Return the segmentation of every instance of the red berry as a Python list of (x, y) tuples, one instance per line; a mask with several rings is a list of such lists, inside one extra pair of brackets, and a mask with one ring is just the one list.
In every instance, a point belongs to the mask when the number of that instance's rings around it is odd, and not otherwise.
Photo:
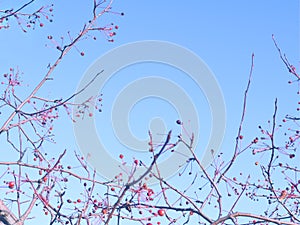
[(139, 162), (139, 160), (135, 159), (137, 160), (134, 160), (134, 162), (137, 166)]
[(164, 216), (165, 215), (165, 211), (163, 209), (159, 209), (157, 212), (159, 216)]
[(105, 214), (107, 214), (108, 210), (106, 209), (102, 209), (102, 213)]
[(82, 57), (83, 56), (86, 54), (83, 52), (80, 53)]
[(40, 23), (40, 27), (43, 27), (45, 25), (42, 23)]
[(123, 153), (122, 155), (121, 153), (119, 156), (120, 159), (123, 159), (124, 157)]
[(241, 135), (240, 134), (239, 139), (243, 139), (243, 136)]
[(116, 29), (118, 29), (120, 27), (116, 25), (115, 28)]
[(8, 183), (8, 187), (11, 189), (13, 189), (15, 184), (13, 181), (11, 181)]
[(295, 156), (295, 154), (290, 154), (289, 156), (290, 158), (294, 158)]
[(257, 143), (258, 142), (258, 138), (256, 137), (253, 141), (253, 143)]
[(181, 125), (183, 123), (179, 120), (178, 120), (175, 122), (179, 125)]

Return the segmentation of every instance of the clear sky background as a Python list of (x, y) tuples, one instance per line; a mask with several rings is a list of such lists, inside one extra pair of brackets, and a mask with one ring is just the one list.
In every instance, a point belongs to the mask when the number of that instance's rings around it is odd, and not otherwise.
[[(119, 26), (113, 43), (107, 42), (104, 36), (99, 35), (96, 42), (90, 39), (80, 42), (77, 46), (79, 53), (75, 50), (66, 56), (53, 75), (54, 80), (47, 83), (39, 93), (46, 97), (65, 98), (71, 95), (76, 89), (79, 82), (87, 68), (99, 57), (115, 47), (132, 42), (146, 40), (159, 40), (172, 42), (182, 46), (194, 52), (207, 64), (214, 73), (224, 95), (227, 113), (227, 126), (222, 151), (230, 155), (234, 148), (234, 141), (241, 115), (244, 90), (246, 86), (251, 63), (251, 54), (255, 53), (255, 64), (249, 96), (244, 132), (245, 142), (250, 141), (259, 134), (258, 125), (265, 124), (272, 116), (276, 96), (279, 108), (278, 118), (282, 118), (286, 114), (296, 114), (297, 102), (297, 84), (288, 85), (288, 81), (295, 79), (286, 70), (272, 41), (273, 33), (282, 50), (288, 57), (291, 63), (299, 68), (299, 0), (282, 1), (278, 0), (260, 1), (256, 0), (251, 2), (233, 0), (225, 1), (140, 1), (129, 0), (113, 2), (113, 11), (124, 12), (125, 16), (110, 13), (98, 21), (104, 25), (112, 22)], [(91, 4), (87, 3), (74, 3), (74, 1), (56, 1), (54, 5), (54, 14), (53, 23), (46, 22), (44, 27), (23, 33), (14, 23), (10, 30), (0, 30), (0, 74), (7, 72), (10, 67), (18, 67), (24, 73), (22, 77), (28, 91), (41, 79), (46, 72), (48, 63), (52, 63), (59, 54), (47, 39), (48, 34), (57, 39), (62, 36), (67, 37), (67, 31), (75, 35), (82, 26), (84, 21), (89, 20)], [(136, 75), (129, 79), (126, 75), (134, 72), (143, 76), (154, 74), (158, 76), (161, 68), (163, 71), (163, 76), (183, 86), (192, 99), (201, 98), (200, 103), (195, 103), (199, 111), (204, 111), (200, 120), (204, 129), (201, 132), (204, 142), (209, 137), (209, 133), (205, 132), (209, 125), (206, 116), (210, 112), (201, 90), (193, 90), (191, 81), (172, 76), (173, 70), (156, 67), (151, 72), (151, 67), (144, 68), (140, 66), (116, 75), (109, 82), (103, 92), (103, 112), (96, 116), (99, 125), (98, 132), (103, 135), (113, 135), (112, 129), (109, 124), (101, 125), (101, 121), (109, 118), (111, 106), (117, 93), (121, 90), (126, 83), (134, 80)], [(170, 106), (153, 99), (148, 102), (140, 102), (133, 111), (129, 121), (134, 134), (140, 138), (147, 138), (148, 120), (152, 117), (151, 113), (144, 115), (144, 111), (151, 112), (156, 116), (165, 118), (167, 129), (178, 129), (175, 124), (176, 114)], [(73, 134), (71, 120), (58, 121), (55, 129), (57, 145), (50, 145), (51, 151), (58, 151), (66, 148), (72, 150), (77, 149)], [(123, 147), (112, 136), (106, 144), (111, 154), (117, 157)], [(0, 0), (0, 8), (11, 8), (11, 1)], [(152, 108), (157, 104), (161, 107), (159, 113)], [(85, 51), (85, 57), (80, 56), (79, 51)], [(47, 1), (36, 1), (36, 5)], [(1, 145), (5, 145), (2, 138)], [(1, 160), (5, 160), (2, 155)]]

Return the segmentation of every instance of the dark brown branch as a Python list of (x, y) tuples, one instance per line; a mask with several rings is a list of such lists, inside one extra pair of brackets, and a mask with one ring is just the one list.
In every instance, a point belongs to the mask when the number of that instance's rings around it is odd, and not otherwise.
[(241, 119), (237, 135), (236, 140), (234, 153), (231, 160), (230, 160), (229, 164), (224, 171), (220, 176), (217, 182), (218, 184), (220, 181), (230, 169), (237, 157), (239, 153), (239, 142), (243, 124), (246, 112), (247, 99), (248, 93), (250, 87), (251, 81), (254, 65), (254, 54), (253, 52), (251, 59), (251, 64), (249, 76), (247, 85), (246, 89), (244, 93), (243, 107)]
[(7, 15), (0, 18), (0, 20), (2, 20), (10, 17), (21, 11), (23, 9), (28, 6), (36, 0), (32, 0), (30, 1), (19, 8), (17, 10), (13, 11)]
[(120, 203), (123, 199), (126, 193), (130, 188), (131, 187), (139, 182), (146, 176), (150, 173), (157, 160), (164, 150), (169, 142), (171, 138), (171, 132), (170, 130), (165, 141), (159, 152), (155, 155), (150, 166), (149, 167), (138, 179), (133, 181), (126, 184), (121, 194), (118, 198), (118, 199), (112, 207), (112, 208), (105, 223), (106, 224), (108, 224), (112, 217), (115, 211)]
[(268, 222), (280, 225), (298, 225), (298, 223), (289, 222), (285, 221), (281, 221), (280, 219), (275, 219), (262, 216), (254, 214), (241, 212), (235, 212), (237, 213), (230, 214), (219, 219), (213, 223), (210, 224), (212, 225), (225, 224), (223, 223), (227, 220), (230, 220), (234, 218), (244, 217), (248, 218), (257, 219), (261, 220), (265, 222)]
[(277, 43), (275, 39), (274, 35), (272, 35), (272, 39), (277, 50), (283, 63), (284, 63), (289, 72), (290, 73), (294, 75), (297, 79), (298, 80), (300, 80), (300, 75), (296, 72), (296, 68), (292, 65), (289, 62), (286, 56), (282, 54), (281, 50), (277, 44)]
[(75, 97), (81, 93), (96, 80), (99, 75), (105, 71), (103, 70), (102, 70), (94, 76), (92, 80), (85, 85), (82, 89), (77, 92), (73, 94), (69, 97), (63, 101), (61, 101), (57, 104), (42, 110), (32, 113), (28, 113), (21, 111), (18, 112), (22, 115), (33, 116), (41, 113), (46, 112), (50, 110), (61, 106), (65, 104)]

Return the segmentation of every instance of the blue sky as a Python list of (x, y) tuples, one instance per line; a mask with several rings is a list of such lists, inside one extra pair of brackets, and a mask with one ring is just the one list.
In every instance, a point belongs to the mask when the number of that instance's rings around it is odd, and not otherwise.
[[(177, 2), (171, 1), (140, 1), (129, 0), (113, 2), (113, 11), (124, 12), (126, 16), (120, 16), (116, 14), (108, 14), (100, 20), (100, 24), (108, 24), (112, 22), (119, 26), (114, 43), (107, 42), (100, 34), (97, 41), (90, 40), (84, 40), (77, 45), (78, 50), (86, 52), (84, 58), (75, 50), (66, 56), (53, 75), (54, 80), (46, 84), (39, 94), (56, 98), (70, 96), (76, 89), (84, 73), (95, 60), (108, 51), (127, 43), (146, 40), (158, 40), (171, 42), (189, 49), (201, 58), (213, 72), (219, 84), (224, 96), (227, 114), (227, 125), (222, 151), (230, 153), (233, 149), (235, 137), (240, 119), (242, 109), (243, 93), (246, 86), (251, 63), (251, 54), (255, 53), (255, 64), (252, 83), (250, 88), (244, 132), (245, 142), (253, 139), (260, 131), (256, 128), (260, 124), (265, 124), (272, 116), (275, 98), (278, 98), (279, 112), (277, 117), (281, 118), (286, 114), (295, 114), (297, 105), (297, 84), (288, 85), (287, 81), (293, 79), (287, 72), (278, 55), (271, 38), (273, 33), (282, 50), (286, 53), (292, 64), (299, 68), (299, 1), (293, 0), (286, 2), (278, 0), (268, 1), (252, 1), (247, 2), (234, 0), (226, 1), (194, 1), (190, 0)], [(82, 26), (84, 21), (89, 20), (89, 4), (74, 3), (73, 1), (54, 2), (54, 23), (45, 22), (44, 28), (37, 27), (34, 31), (23, 33), (15, 24), (10, 30), (0, 30), (1, 62), (0, 73), (6, 73), (9, 68), (18, 66), (20, 70), (24, 72), (23, 77), (24, 84), (28, 85), (28, 91), (46, 73), (48, 63), (52, 62), (59, 53), (53, 48), (44, 46), (49, 43), (46, 36), (51, 35), (55, 38), (66, 36), (68, 30), (74, 35)], [(120, 145), (112, 135), (112, 128), (106, 123), (103, 130), (101, 126), (101, 121), (108, 121), (115, 96), (126, 84), (131, 82), (139, 76), (160, 75), (180, 84), (192, 98), (201, 101), (195, 105), (201, 113), (200, 123), (202, 128), (201, 132), (204, 143), (209, 137), (209, 125), (205, 116), (209, 116), (209, 109), (202, 91), (196, 89), (191, 80), (186, 79), (171, 68), (149, 65), (130, 67), (112, 77), (103, 92), (103, 113), (96, 115), (99, 134), (108, 135), (106, 146), (110, 149), (112, 156), (117, 156), (124, 146)], [(147, 138), (148, 121), (152, 116), (166, 118), (166, 128), (175, 130), (179, 128), (175, 125), (176, 113), (170, 105), (156, 99), (147, 99), (146, 102), (140, 102), (132, 112), (129, 122), (133, 133), (140, 138)], [(78, 150), (74, 138), (71, 121), (67, 120), (58, 121), (56, 128), (56, 145), (50, 148)], [(1, 8), (9, 6), (12, 2), (3, 0), (0, 3)], [(158, 104), (161, 111), (155, 110)], [(133, 78), (128, 76), (134, 72)], [(127, 154), (132, 156), (135, 152)], [(40, 4), (38, 0), (36, 5)]]

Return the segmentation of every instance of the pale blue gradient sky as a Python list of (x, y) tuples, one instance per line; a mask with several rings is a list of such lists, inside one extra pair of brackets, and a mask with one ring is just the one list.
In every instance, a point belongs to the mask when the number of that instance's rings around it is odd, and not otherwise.
[[(80, 80), (87, 68), (99, 57), (114, 48), (130, 42), (146, 40), (160, 40), (172, 42), (187, 48), (199, 56), (211, 69), (215, 75), (223, 92), (227, 111), (227, 127), (222, 150), (230, 154), (233, 148), (242, 109), (243, 93), (246, 86), (251, 62), (251, 54), (255, 53), (255, 64), (252, 83), (249, 94), (244, 136), (245, 142), (253, 139), (259, 132), (257, 125), (265, 123), (272, 115), (274, 107), (274, 98), (278, 98), (279, 105), (278, 117), (282, 118), (286, 114), (296, 114), (297, 100), (295, 93), (297, 89), (296, 84), (289, 86), (286, 81), (294, 78), (289, 75), (281, 62), (271, 38), (273, 33), (280, 46), (292, 63), (299, 67), (299, 0), (292, 0), (287, 2), (278, 0), (268, 1), (262, 1), (256, 0), (247, 2), (234, 0), (224, 1), (151, 1), (114, 1), (113, 10), (119, 12), (124, 12), (126, 16), (108, 15), (99, 20), (101, 24), (108, 24), (112, 22), (119, 26), (114, 43), (109, 43), (99, 36), (98, 41), (86, 40), (78, 44), (78, 49), (86, 51), (83, 58), (76, 50), (67, 55), (54, 73), (54, 80), (47, 83), (40, 93), (55, 98), (68, 97), (75, 91)], [(75, 3), (71, 1), (61, 1), (54, 4), (54, 23), (45, 22), (45, 27), (24, 33), (14, 25), (10, 30), (0, 30), (0, 44), (1, 48), (0, 61), (0, 74), (7, 72), (9, 68), (18, 66), (24, 73), (23, 78), (24, 83), (29, 85), (28, 91), (40, 80), (47, 70), (48, 63), (52, 63), (59, 53), (53, 48), (45, 47), (49, 42), (46, 36), (51, 35), (56, 38), (66, 35), (69, 29), (73, 35), (82, 27), (84, 21), (89, 19), (91, 4)], [(76, 144), (73, 136), (71, 120), (58, 121), (56, 128), (56, 146), (48, 146), (55, 149), (76, 149)], [(104, 94), (103, 113), (97, 115), (98, 120), (109, 115), (109, 110), (114, 98), (113, 93), (117, 93), (129, 79), (120, 75), (110, 81)], [(145, 106), (141, 103), (133, 113), (132, 118), (134, 124), (140, 124), (134, 132), (142, 138), (147, 138), (147, 132), (143, 133), (142, 126), (148, 124), (147, 118), (137, 119), (141, 111), (145, 110)], [(191, 88), (188, 92), (192, 98), (200, 97), (205, 102), (202, 91)], [(161, 117), (165, 117), (170, 109), (167, 104), (161, 111)], [(116, 143), (106, 143), (110, 149), (122, 148)], [(12, 2), (1, 0), (0, 4), (1, 8), (9, 6)], [(189, 80), (184, 80), (181, 85), (188, 88), (192, 85)], [(175, 125), (168, 121), (167, 128), (176, 129)], [(149, 74), (153, 73), (157, 74), (160, 68), (154, 68)], [(119, 151), (110, 152), (117, 157)], [(203, 137), (208, 139), (208, 133), (204, 133)], [(146, 73), (142, 68), (137, 68), (142, 73)], [(210, 126), (203, 122), (203, 128)], [(120, 83), (114, 84), (117, 79)]]

